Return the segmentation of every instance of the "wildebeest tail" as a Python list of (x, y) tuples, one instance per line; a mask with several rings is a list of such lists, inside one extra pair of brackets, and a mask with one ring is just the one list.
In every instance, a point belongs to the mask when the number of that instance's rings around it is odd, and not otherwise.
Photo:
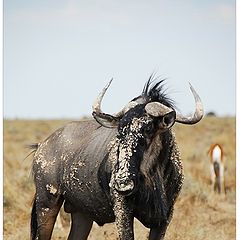
[(39, 146), (39, 143), (32, 143), (34, 144), (30, 144), (25, 147), (31, 150), (33, 150), (24, 158), (26, 159), (27, 158), (32, 154), (36, 152)]
[(35, 195), (32, 207), (31, 218), (31, 240), (35, 240), (37, 236), (37, 230), (38, 226), (37, 221), (36, 204), (36, 197)]
[(31, 150), (36, 151), (39, 145), (39, 143), (35, 143), (27, 145), (27, 149), (28, 148)]

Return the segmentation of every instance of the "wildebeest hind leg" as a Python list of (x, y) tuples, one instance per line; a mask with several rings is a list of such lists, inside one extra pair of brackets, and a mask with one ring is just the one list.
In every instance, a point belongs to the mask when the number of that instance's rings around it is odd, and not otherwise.
[(32, 210), (31, 227), (31, 239), (33, 240), (37, 239), (38, 240), (47, 240), (51, 239), (51, 237), (55, 221), (63, 202), (63, 200), (61, 196), (60, 196), (52, 198), (49, 202), (41, 201), (43, 200), (39, 197), (35, 197)]
[(92, 227), (93, 221), (88, 217), (79, 212), (75, 212), (71, 213), (71, 228), (70, 233), (68, 237), (68, 240), (87, 240), (89, 234)]

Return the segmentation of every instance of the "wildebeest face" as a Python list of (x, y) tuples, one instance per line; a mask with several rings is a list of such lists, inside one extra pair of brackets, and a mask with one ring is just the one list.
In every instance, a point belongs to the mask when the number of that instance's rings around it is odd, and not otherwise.
[(157, 116), (152, 116), (153, 112), (148, 107), (143, 104), (141, 104), (131, 109), (123, 116), (119, 122), (118, 131), (116, 138), (110, 150), (110, 157), (115, 163), (113, 171), (113, 176), (111, 184), (113, 185), (116, 190), (122, 194), (127, 195), (131, 194), (137, 189), (139, 173), (139, 169), (142, 158), (144, 153), (152, 142), (152, 140), (156, 134), (161, 134), (161, 132), (165, 131), (174, 124), (176, 115), (174, 110), (168, 108), (168, 112), (164, 111), (160, 115), (158, 112)]

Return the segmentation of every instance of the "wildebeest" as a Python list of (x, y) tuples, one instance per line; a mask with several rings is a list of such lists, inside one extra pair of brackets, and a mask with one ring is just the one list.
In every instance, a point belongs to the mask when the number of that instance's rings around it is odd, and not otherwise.
[(221, 193), (225, 193), (224, 171), (223, 150), (223, 149), (221, 145), (219, 144), (212, 144), (209, 149), (208, 152), (209, 157), (210, 155), (210, 167), (211, 183), (212, 187), (215, 192)]
[(133, 99), (120, 111), (113, 115), (105, 113), (101, 110), (101, 101), (110, 83), (101, 92), (93, 105), (93, 119), (89, 120), (72, 122), (57, 130), (43, 142), (32, 146), (35, 152), (33, 162), (33, 172), (36, 190), (31, 216), (31, 239), (50, 240), (56, 217), (63, 203), (65, 211), (71, 214), (71, 229), (68, 239), (78, 239), (85, 240), (88, 236), (94, 220), (100, 227), (106, 223), (116, 222), (117, 229), (120, 240), (129, 240), (134, 239), (133, 226), (134, 217), (138, 219), (143, 225), (150, 229), (149, 240), (156, 240), (163, 239), (168, 225), (172, 216), (174, 204), (183, 183), (183, 173), (180, 155), (174, 134), (171, 129), (175, 122), (186, 124), (194, 124), (200, 121), (203, 115), (203, 109), (201, 101), (194, 89), (190, 86), (196, 102), (196, 109), (194, 114), (186, 117), (176, 112), (173, 103), (163, 90), (163, 80), (156, 82), (151, 76), (143, 90), (141, 95)]

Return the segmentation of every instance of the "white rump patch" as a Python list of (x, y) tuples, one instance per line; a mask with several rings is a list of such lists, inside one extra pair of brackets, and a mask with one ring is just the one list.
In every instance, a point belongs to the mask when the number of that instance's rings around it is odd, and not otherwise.
[(215, 146), (212, 152), (212, 158), (213, 162), (217, 162), (220, 163), (221, 161), (221, 155), (222, 155), (220, 147), (218, 145), (216, 146)]

